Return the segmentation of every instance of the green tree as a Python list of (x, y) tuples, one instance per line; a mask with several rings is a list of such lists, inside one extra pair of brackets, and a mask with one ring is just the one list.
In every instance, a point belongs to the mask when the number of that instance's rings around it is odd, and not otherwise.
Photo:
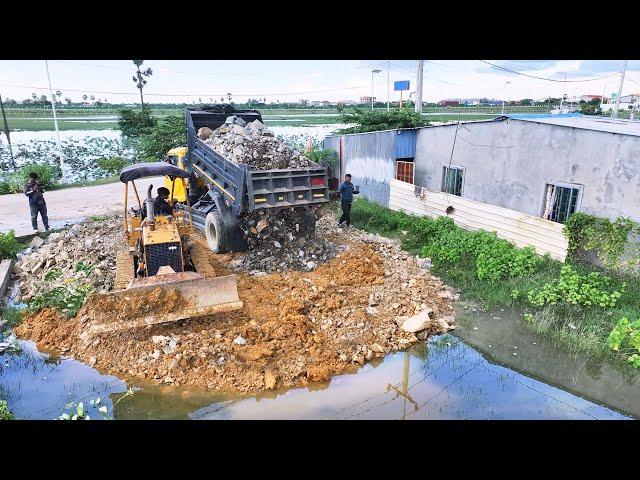
[(137, 147), (138, 153), (140, 157), (149, 161), (155, 161), (163, 158), (170, 149), (186, 144), (186, 127), (184, 115), (176, 115), (163, 118), (146, 133), (142, 137)]
[(122, 134), (128, 137), (137, 137), (149, 133), (151, 128), (152, 128), (157, 124), (156, 119), (152, 117), (150, 112), (148, 109), (143, 111), (135, 111), (131, 109), (120, 109), (118, 124)]
[(146, 78), (150, 77), (153, 73), (151, 68), (147, 68), (146, 70), (141, 70), (141, 67), (144, 61), (145, 60), (133, 60), (134, 65), (137, 67), (136, 74), (132, 77), (133, 81), (136, 85), (140, 92), (141, 102), (141, 110), (143, 115), (142, 118), (144, 119), (144, 111), (143, 88), (146, 86), (147, 82)]
[(366, 109), (356, 108), (353, 112), (343, 113), (340, 116), (341, 123), (355, 124), (355, 126), (340, 130), (339, 133), (357, 133), (402, 128), (415, 128), (429, 125), (429, 121), (425, 119), (422, 115), (403, 105), (403, 108), (389, 111), (373, 111)]

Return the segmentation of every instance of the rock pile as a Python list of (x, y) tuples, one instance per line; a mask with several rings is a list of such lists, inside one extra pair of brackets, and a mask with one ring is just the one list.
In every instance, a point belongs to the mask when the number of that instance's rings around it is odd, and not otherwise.
[(121, 241), (121, 222), (116, 216), (103, 221), (88, 221), (76, 224), (64, 232), (51, 234), (45, 239), (34, 237), (30, 246), (20, 257), (12, 269), (19, 282), (21, 293), (13, 300), (27, 302), (39, 293), (50, 291), (58, 287), (71, 285), (75, 280), (89, 281), (98, 293), (112, 290), (115, 276), (115, 246)]
[(249, 165), (255, 169), (260, 170), (296, 168), (305, 168), (311, 165), (311, 161), (299, 151), (290, 149), (280, 138), (274, 137), (273, 133), (262, 124), (258, 119), (248, 124), (241, 118), (234, 116), (229, 116), (223, 125), (213, 131), (207, 127), (200, 128), (197, 133), (198, 137), (213, 148), (217, 152), (236, 163)]
[(254, 275), (260, 275), (268, 273), (285, 272), (290, 270), (311, 271), (319, 265), (335, 257), (338, 250), (333, 243), (315, 235), (311, 225), (315, 212), (298, 212), (285, 210), (277, 212), (260, 212), (240, 219), (240, 227), (244, 230), (249, 246), (249, 251), (232, 261), (230, 266), (235, 269), (243, 269)]

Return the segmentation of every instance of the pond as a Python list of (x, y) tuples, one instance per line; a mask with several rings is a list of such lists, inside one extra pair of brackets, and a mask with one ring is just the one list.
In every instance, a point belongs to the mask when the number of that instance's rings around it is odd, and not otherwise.
[(405, 352), (391, 354), (381, 360), (367, 364), (355, 373), (336, 376), (331, 381), (288, 390), (266, 392), (256, 396), (237, 396), (180, 387), (176, 388), (125, 382), (115, 377), (101, 374), (89, 366), (72, 359), (51, 357), (37, 351), (32, 342), (20, 341), (22, 352), (0, 354), (0, 398), (5, 398), (16, 417), (26, 419), (54, 419), (64, 412), (67, 403), (82, 401), (92, 420), (102, 418), (97, 405), (90, 405), (90, 401), (98, 398), (109, 410), (132, 386), (134, 395), (123, 398), (116, 406), (113, 416), (117, 419), (624, 419), (633, 417), (572, 393), (567, 389), (521, 373), (472, 347), (459, 338), (445, 334), (418, 345)]

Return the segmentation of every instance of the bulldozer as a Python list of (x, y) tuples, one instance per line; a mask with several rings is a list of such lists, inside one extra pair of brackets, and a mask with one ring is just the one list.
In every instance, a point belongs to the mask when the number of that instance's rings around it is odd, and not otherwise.
[[(90, 310), (91, 325), (89, 335), (129, 329), (205, 316), (216, 313), (240, 309), (244, 306), (238, 295), (236, 275), (215, 276), (215, 270), (208, 261), (208, 249), (205, 244), (193, 240), (195, 229), (191, 220), (191, 206), (186, 195), (186, 205), (177, 201), (174, 197), (176, 182), (180, 181), (181, 191), (185, 191), (185, 179), (189, 174), (183, 169), (166, 162), (132, 164), (121, 171), (120, 180), (124, 185), (124, 225), (126, 244), (117, 249), (115, 291), (93, 295), (93, 304), (104, 306)], [(134, 180), (158, 176), (163, 176), (172, 180), (169, 202), (173, 209), (172, 215), (161, 215), (154, 211), (152, 192), (153, 185), (149, 186), (146, 199), (142, 203)], [(129, 184), (133, 187), (138, 204), (128, 209)]]

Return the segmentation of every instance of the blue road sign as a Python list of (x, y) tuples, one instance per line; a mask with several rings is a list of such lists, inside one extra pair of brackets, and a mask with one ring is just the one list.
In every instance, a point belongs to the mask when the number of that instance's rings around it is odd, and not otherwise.
[(394, 84), (394, 91), (405, 91), (409, 90), (410, 80), (405, 80), (407, 81), (395, 81)]

